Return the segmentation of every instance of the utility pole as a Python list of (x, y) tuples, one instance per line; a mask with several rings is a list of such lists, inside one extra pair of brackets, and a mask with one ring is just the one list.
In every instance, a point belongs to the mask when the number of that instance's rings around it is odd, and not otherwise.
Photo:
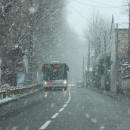
[(90, 76), (89, 78), (90, 65), (90, 41), (88, 39), (88, 52), (87, 57), (88, 55), (87, 62), (87, 73), (86, 77), (87, 76), (86, 78), (87, 82), (86, 80), (87, 86), (88, 88), (89, 84)]
[(129, 23), (128, 36), (128, 62), (130, 65), (130, 2), (128, 3), (129, 9)]
[[(27, 73), (29, 74), (28, 77), (29, 83), (32, 83), (34, 79), (33, 78), (33, 13), (32, 15), (29, 11), (30, 15), (29, 13), (29, 20), (30, 24), (29, 22), (30, 26), (30, 30), (28, 31), (30, 31), (29, 44), (28, 53), (29, 51), (28, 64), (29, 65), (28, 68), (29, 72)], [(30, 3), (29, 8), (32, 8), (33, 6), (33, 2), (34, 1), (30, 0)]]
[(1, 56), (0, 58), (0, 86), (1, 84), (1, 77), (2, 73), (1, 69), (2, 61)]
[(89, 71), (90, 67), (90, 41), (88, 41), (88, 53), (87, 66), (87, 71)]
[[(102, 55), (105, 55), (105, 59), (104, 70), (105, 68), (104, 72), (103, 76), (104, 76), (103, 86), (105, 86), (105, 90), (106, 90), (106, 86), (107, 78), (106, 79), (107, 75), (107, 66), (106, 62), (107, 54), (107, 33), (108, 32), (104, 31), (104, 54)], [(101, 85), (101, 87), (102, 87), (102, 86)]]
[(119, 70), (119, 65), (118, 61), (119, 63), (118, 52), (118, 46), (119, 38), (119, 34), (118, 30), (119, 32), (118, 25), (117, 23), (116, 25), (116, 47), (115, 45), (116, 49), (115, 47), (116, 56), (116, 60), (115, 58), (116, 64), (115, 63), (116, 67), (115, 65), (116, 73), (116, 89), (117, 95), (119, 92), (119, 72), (118, 74)]

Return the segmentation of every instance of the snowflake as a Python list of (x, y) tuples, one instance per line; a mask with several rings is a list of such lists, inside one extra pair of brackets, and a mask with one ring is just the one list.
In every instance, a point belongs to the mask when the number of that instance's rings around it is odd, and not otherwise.
[(33, 7), (30, 7), (29, 10), (30, 14), (34, 14), (35, 13), (37, 9)]

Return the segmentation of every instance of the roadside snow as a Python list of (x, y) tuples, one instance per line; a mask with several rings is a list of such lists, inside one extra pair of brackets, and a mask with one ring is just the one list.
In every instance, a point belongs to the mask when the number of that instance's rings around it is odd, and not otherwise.
[(11, 97), (7, 97), (2, 99), (0, 99), (0, 104), (3, 104), (12, 100), (14, 100), (25, 96), (38, 92), (36, 91), (40, 91), (38, 89), (33, 91), (32, 91), (28, 93), (20, 94), (12, 95)]
[(0, 99), (0, 104), (7, 102), (13, 99), (11, 97), (7, 97), (3, 99)]

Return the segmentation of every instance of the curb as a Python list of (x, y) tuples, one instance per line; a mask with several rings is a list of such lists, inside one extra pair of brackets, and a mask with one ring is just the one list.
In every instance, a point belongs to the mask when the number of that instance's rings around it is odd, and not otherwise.
[(45, 89), (43, 87), (33, 92), (27, 93), (17, 97), (15, 97), (5, 102), (1, 103), (0, 102), (0, 107), (4, 105), (6, 105), (12, 102), (14, 102), (20, 99), (25, 98), (29, 96), (34, 95), (34, 94), (39, 92), (40, 91)]
[(114, 93), (103, 90), (99, 88), (100, 89), (96, 88), (87, 88), (93, 91), (95, 91), (101, 94), (108, 96), (112, 98), (118, 98), (118, 95)]

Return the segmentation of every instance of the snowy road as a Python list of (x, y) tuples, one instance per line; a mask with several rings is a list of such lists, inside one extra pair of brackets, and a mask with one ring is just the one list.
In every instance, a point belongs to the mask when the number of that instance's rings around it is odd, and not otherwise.
[(42, 91), (30, 96), (11, 103), (5, 106), (0, 108), (0, 130), (56, 130), (129, 130), (130, 126), (130, 104), (128, 100), (118, 100), (111, 97), (100, 94), (94, 91), (82, 88), (72, 87), (69, 92), (57, 91), (51, 91), (47, 93), (47, 92)]

